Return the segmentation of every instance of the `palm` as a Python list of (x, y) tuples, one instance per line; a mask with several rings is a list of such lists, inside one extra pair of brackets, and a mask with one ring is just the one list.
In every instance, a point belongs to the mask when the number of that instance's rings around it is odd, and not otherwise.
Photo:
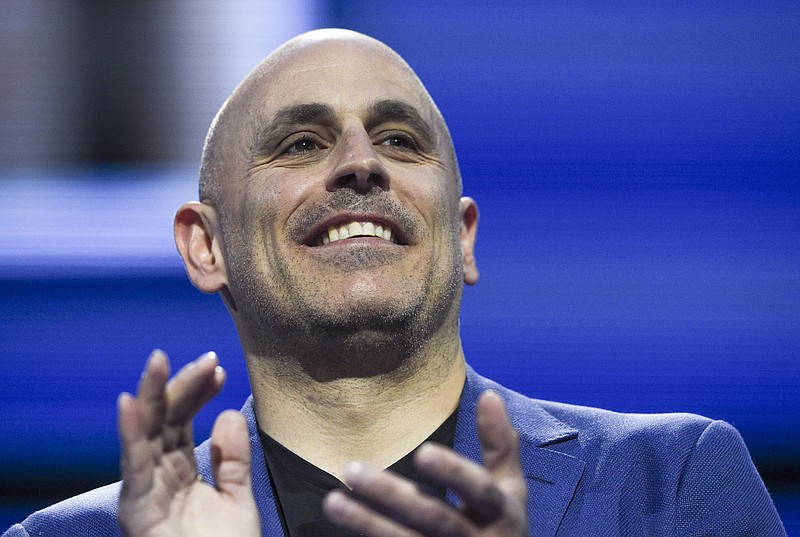
[(196, 537), (226, 535), (258, 536), (261, 532), (258, 512), (252, 495), (248, 435), (244, 419), (238, 412), (226, 411), (217, 418), (211, 438), (212, 472), (216, 481), (216, 487), (198, 480), (192, 440), (192, 417), (220, 389), (225, 375), (216, 365), (216, 356), (206, 356), (186, 367), (168, 383), (169, 367), (165, 356), (157, 351), (150, 359), (138, 388), (136, 398), (124, 393), (119, 399), (119, 428), (122, 447), (121, 465), (123, 478), (119, 514), (120, 525), (127, 537)]
[(339, 491), (330, 493), (325, 501), (324, 511), (334, 523), (371, 537), (463, 536), (468, 537), (521, 537), (527, 535), (526, 498), (527, 492), (519, 461), (518, 438), (508, 419), (503, 403), (498, 394), (488, 393), (480, 399), (478, 411), (478, 432), (483, 454), (483, 467), (469, 461), (451, 450), (434, 444), (423, 445), (416, 453), (415, 464), (423, 474), (457, 493), (463, 506), (458, 510), (439, 499), (420, 492), (416, 485), (400, 477), (364, 463), (351, 464), (345, 471), (345, 481), (352, 489), (346, 493)]
[(150, 527), (137, 527), (127, 533), (154, 537), (210, 536), (229, 535), (260, 535), (260, 525), (257, 514), (254, 518), (252, 509), (244, 507), (205, 483), (198, 483), (161, 504), (169, 507), (160, 510), (156, 515), (159, 519)]

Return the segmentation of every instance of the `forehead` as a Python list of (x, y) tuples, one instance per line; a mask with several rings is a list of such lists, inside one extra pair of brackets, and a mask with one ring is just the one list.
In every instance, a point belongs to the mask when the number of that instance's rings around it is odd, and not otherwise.
[(260, 122), (272, 120), (277, 112), (288, 107), (310, 103), (322, 103), (327, 105), (339, 116), (355, 115), (362, 117), (370, 111), (372, 105), (378, 101), (394, 101), (406, 103), (417, 110), (420, 115), (433, 126), (436, 122), (435, 108), (426, 91), (409, 67), (393, 52), (361, 43), (335, 42), (328, 45), (318, 44), (291, 51), (283, 55), (272, 65), (266, 66), (262, 74), (254, 82), (248, 92), (246, 106)]
[[(230, 179), (245, 176), (254, 154), (266, 135), (281, 126), (281, 113), (311, 105), (322, 105), (333, 113), (333, 126), (355, 116), (365, 123), (380, 121), (376, 111), (383, 111), (382, 118), (398, 119), (412, 126), (422, 126), (453, 173), (460, 188), (460, 177), (448, 130), (441, 115), (424, 87), (410, 67), (393, 51), (377, 41), (355, 42), (334, 39), (296, 46), (292, 41), (268, 57), (247, 77), (223, 106), (212, 124), (206, 143), (201, 170), (201, 197), (217, 198), (221, 202), (229, 192), (238, 191), (244, 183)], [(403, 107), (393, 109), (391, 113), (375, 104), (401, 103)]]

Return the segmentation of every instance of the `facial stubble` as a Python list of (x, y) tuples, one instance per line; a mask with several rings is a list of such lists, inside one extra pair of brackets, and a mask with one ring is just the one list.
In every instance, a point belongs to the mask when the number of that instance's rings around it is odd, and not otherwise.
[[(413, 368), (416, 360), (421, 359), (432, 336), (448, 322), (453, 323), (452, 332), (457, 333), (457, 311), (461, 296), (462, 268), (457, 229), (447, 229), (450, 244), (432, 245), (431, 257), (423, 274), (413, 275), (396, 283), (403, 286), (399, 296), (395, 293), (388, 299), (333, 301), (330, 294), (336, 278), (347, 267), (368, 267), (372, 271), (380, 271), (384, 266), (390, 274), (395, 259), (379, 251), (355, 249), (336, 259), (340, 266), (330, 271), (316, 271), (313, 275), (303, 274), (277, 247), (271, 248), (265, 237), (263, 247), (253, 250), (241, 232), (225, 234), (228, 245), (228, 264), (237, 310), (235, 315), (247, 354), (263, 360), (274, 360), (288, 370), (299, 367), (306, 373), (319, 380), (329, 380), (346, 376), (373, 376)], [(355, 199), (363, 204), (363, 198), (346, 192), (328, 200), (287, 225), (287, 236), (297, 235), (309, 222), (318, 220), (325, 211), (335, 211), (350, 208)], [(376, 195), (370, 202), (370, 210), (378, 210), (401, 222), (411, 238), (424, 231), (422, 223)], [(437, 209), (436, 220), (454, 226), (445, 205)], [(238, 229), (249, 229), (246, 223)]]

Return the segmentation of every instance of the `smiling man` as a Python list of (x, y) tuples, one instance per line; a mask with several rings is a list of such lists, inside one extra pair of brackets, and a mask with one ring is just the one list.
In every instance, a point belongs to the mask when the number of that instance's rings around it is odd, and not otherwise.
[(478, 278), (473, 251), (479, 214), (473, 200), (461, 197), (461, 180), (449, 133), (438, 109), (407, 63), (384, 45), (359, 33), (324, 29), (297, 37), (273, 53), (246, 78), (216, 116), (206, 141), (200, 175), (200, 201), (181, 206), (175, 218), (175, 238), (190, 279), (201, 291), (220, 294), (235, 322), (246, 357), (253, 395), (241, 412), (222, 413), (209, 440), (195, 449), (192, 443), (191, 417), (220, 389), (225, 375), (209, 352), (171, 378), (166, 356), (157, 350), (148, 361), (135, 397), (124, 393), (118, 402), (123, 481), (37, 512), (6, 535), (246, 536), (421, 536), (688, 535), (784, 535), (778, 516), (737, 432), (726, 424), (691, 415), (629, 415), (529, 399), (484, 379), (467, 366), (460, 342), (458, 316), (463, 282), (474, 285)]

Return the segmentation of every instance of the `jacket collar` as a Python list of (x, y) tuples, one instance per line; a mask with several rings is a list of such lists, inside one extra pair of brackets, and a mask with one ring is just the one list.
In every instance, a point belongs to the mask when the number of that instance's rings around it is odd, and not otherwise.
[[(471, 367), (467, 366), (467, 377), (460, 401), (454, 443), (455, 451), (480, 464), (481, 454), (476, 428), (477, 402), (482, 392), (491, 389), (499, 393), (505, 401), (511, 422), (520, 435), (520, 460), (528, 488), (528, 506), (529, 534), (544, 537), (555, 535), (583, 472), (585, 462), (557, 450), (560, 444), (575, 440), (579, 432), (559, 421), (533, 401), (477, 374)], [(253, 490), (262, 521), (262, 535), (281, 536), (283, 531), (259, 435), (251, 395), (241, 410), (248, 424), (252, 461)], [(197, 448), (198, 471), (206, 481), (213, 484), (210, 463), (210, 442), (206, 441)], [(455, 506), (460, 500), (449, 490), (446, 499)]]
[[(585, 466), (585, 462), (558, 450), (577, 441), (578, 431), (558, 420), (533, 400), (506, 388), (477, 374), (471, 367), (467, 366), (467, 378), (460, 402), (454, 449), (466, 457), (477, 462), (481, 461), (480, 446), (476, 431), (477, 403), (480, 396), (486, 390), (494, 390), (504, 399), (511, 422), (520, 435), (520, 460), (528, 489), (528, 508), (529, 534), (544, 537), (555, 535), (577, 487)], [(458, 499), (449, 492), (447, 500), (456, 505)]]
[[(247, 422), (250, 443), (253, 487), (254, 498), (257, 505), (262, 523), (262, 535), (276, 537), (284, 535), (270, 477), (266, 465), (266, 461), (259, 434), (251, 395), (247, 400), (241, 410)], [(210, 440), (205, 440), (195, 451), (198, 468), (198, 472), (208, 484), (214, 485), (211, 468)]]

